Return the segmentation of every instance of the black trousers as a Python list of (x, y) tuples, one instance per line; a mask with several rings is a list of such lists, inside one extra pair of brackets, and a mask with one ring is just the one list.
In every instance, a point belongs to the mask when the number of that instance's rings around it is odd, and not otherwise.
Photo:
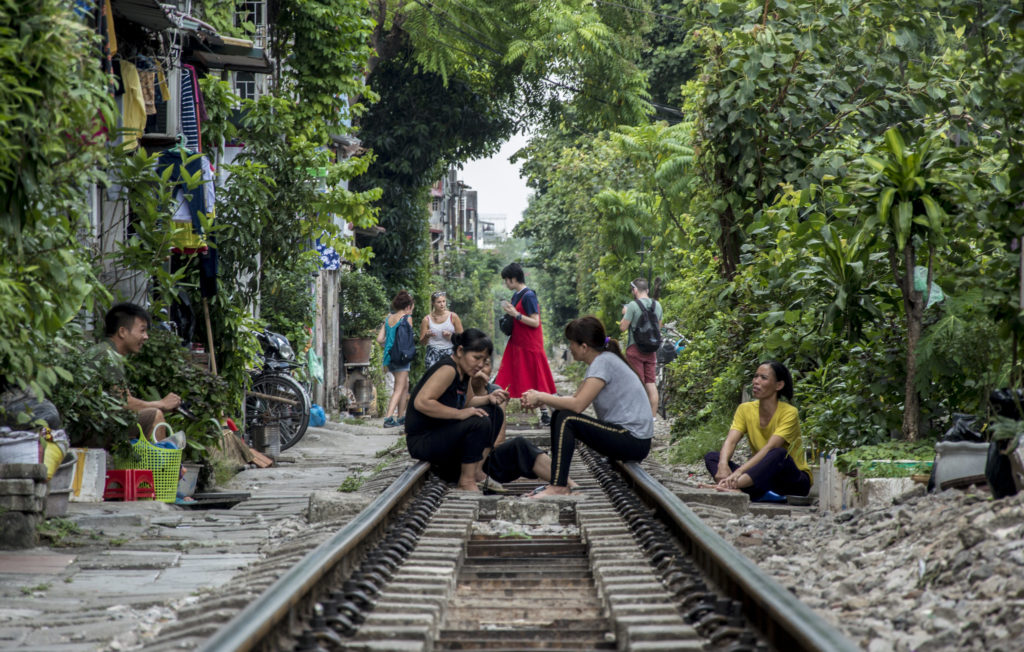
[(522, 477), (533, 479), (537, 477), (533, 470), (537, 457), (542, 454), (541, 449), (522, 437), (514, 437), (506, 441), (492, 450), (484, 464), (483, 469), (488, 476), (501, 483), (510, 482)]
[[(807, 496), (810, 490), (810, 478), (807, 472), (800, 470), (793, 459), (784, 448), (774, 448), (768, 451), (760, 463), (751, 468), (746, 472), (753, 481), (753, 485), (742, 490), (756, 500), (770, 490), (782, 495)], [(720, 452), (711, 450), (704, 457), (705, 465), (713, 479), (720, 464)], [(729, 466), (734, 472), (741, 465), (730, 460)]]
[(481, 460), (486, 449), (492, 448), (504, 421), (504, 412), (491, 404), (482, 408), (489, 414), (485, 417), (477, 416), (462, 420), (441, 420), (435, 427), (417, 432), (406, 432), (407, 449), (414, 459), (430, 462), (438, 475), (447, 482), (456, 482), (461, 474), (461, 465), (475, 463)]
[(650, 453), (651, 439), (638, 439), (623, 427), (601, 421), (595, 418), (565, 410), (556, 410), (552, 418), (551, 429), (552, 484), (559, 486), (567, 486), (571, 461), (576, 441), (581, 441), (597, 452), (611, 459), (622, 461), (641, 461)]

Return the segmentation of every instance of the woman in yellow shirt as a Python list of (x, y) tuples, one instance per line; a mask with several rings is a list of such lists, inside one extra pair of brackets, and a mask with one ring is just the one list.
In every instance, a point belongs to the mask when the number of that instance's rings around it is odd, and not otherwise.
[[(755, 400), (740, 404), (735, 413), (733, 422), (720, 452), (712, 451), (703, 457), (707, 468), (716, 482), (714, 488), (727, 491), (742, 491), (749, 494), (753, 501), (782, 501), (786, 495), (807, 496), (813, 479), (805, 459), (797, 410), (792, 404), (780, 402), (780, 397), (791, 401), (793, 396), (793, 383), (789, 370), (778, 361), (769, 361), (759, 365), (752, 381), (751, 389)], [(745, 462), (739, 465), (730, 459), (743, 435), (747, 436), (753, 455)]]

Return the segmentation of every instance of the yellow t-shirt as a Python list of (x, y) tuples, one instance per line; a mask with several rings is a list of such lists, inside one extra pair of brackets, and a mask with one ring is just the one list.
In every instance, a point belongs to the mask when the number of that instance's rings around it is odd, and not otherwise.
[(777, 435), (786, 441), (787, 452), (800, 470), (807, 472), (813, 484), (813, 476), (805, 458), (797, 409), (793, 405), (780, 401), (773, 417), (763, 429), (760, 425), (759, 411), (759, 400), (739, 404), (730, 429), (734, 429), (746, 434), (754, 454), (761, 450), (773, 435)]

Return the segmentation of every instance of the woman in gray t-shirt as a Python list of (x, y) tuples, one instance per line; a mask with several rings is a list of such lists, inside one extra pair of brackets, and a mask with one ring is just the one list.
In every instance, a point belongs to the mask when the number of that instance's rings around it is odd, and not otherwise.
[[(530, 390), (524, 393), (522, 399), (525, 407), (551, 406), (555, 411), (551, 421), (552, 483), (533, 497), (569, 494), (568, 480), (569, 468), (576, 441), (582, 441), (597, 452), (612, 459), (626, 461), (640, 461), (648, 455), (653, 435), (653, 419), (645, 389), (639, 377), (622, 356), (618, 342), (607, 337), (602, 323), (594, 316), (586, 316), (569, 323), (564, 332), (573, 358), (588, 363), (585, 379), (572, 397), (566, 397)], [(597, 415), (596, 419), (581, 413), (592, 404)]]

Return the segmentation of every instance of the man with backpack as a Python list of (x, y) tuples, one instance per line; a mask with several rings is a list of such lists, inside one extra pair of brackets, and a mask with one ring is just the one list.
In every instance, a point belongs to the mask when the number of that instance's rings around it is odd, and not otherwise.
[(656, 382), (656, 353), (661, 343), (662, 309), (660, 303), (648, 296), (648, 281), (642, 278), (636, 278), (630, 284), (634, 300), (623, 306), (623, 318), (620, 323), (620, 331), (628, 331), (628, 340), (626, 350), (626, 359), (641, 378), (651, 404), (652, 414), (657, 415), (659, 397)]

